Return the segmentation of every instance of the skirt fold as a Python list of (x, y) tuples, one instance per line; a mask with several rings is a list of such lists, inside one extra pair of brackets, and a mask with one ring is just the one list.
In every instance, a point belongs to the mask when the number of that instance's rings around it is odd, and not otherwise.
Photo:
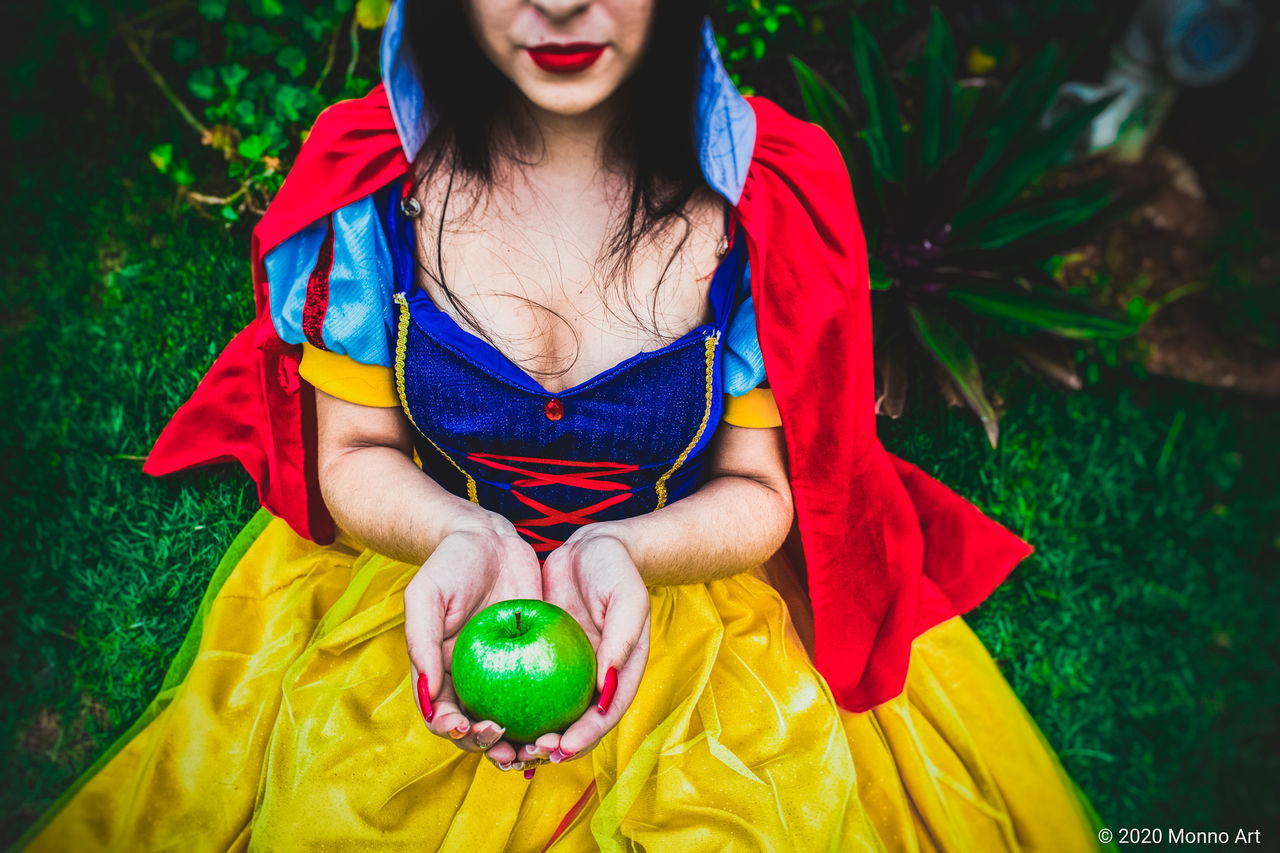
[(280, 520), (263, 527), (212, 599), (191, 665), (166, 705), (45, 820), (29, 842), (31, 850), (324, 850), (696, 851), (747, 850), (968, 851), (1096, 849), (1096, 818), (981, 643), (958, 616), (917, 639), (903, 694), (863, 714), (843, 712), (814, 668), (796, 627), (810, 617), (786, 588), (781, 595), (759, 570), (704, 584), (652, 588), (651, 654), (639, 694), (619, 725), (589, 755), (539, 769), (532, 780), (504, 772), (426, 731), (413, 700), (403, 628), (403, 591), (417, 568), (372, 553), (347, 540), (322, 548), (299, 538)]

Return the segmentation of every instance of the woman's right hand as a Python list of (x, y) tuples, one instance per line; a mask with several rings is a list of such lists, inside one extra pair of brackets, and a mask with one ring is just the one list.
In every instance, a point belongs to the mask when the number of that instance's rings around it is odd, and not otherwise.
[(478, 509), (448, 532), (405, 589), (405, 628), (415, 699), (430, 731), (468, 751), (485, 751), (488, 758), (500, 767), (516, 761), (516, 747), (501, 738), (505, 730), (491, 720), (471, 721), (463, 712), (452, 685), (451, 660), (458, 633), (475, 613), (496, 602), (519, 598), (542, 599), (541, 571), (535, 552), (505, 517)]

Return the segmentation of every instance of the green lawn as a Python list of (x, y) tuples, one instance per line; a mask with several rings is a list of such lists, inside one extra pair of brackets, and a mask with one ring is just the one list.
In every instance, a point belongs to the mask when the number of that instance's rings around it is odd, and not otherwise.
[[(967, 617), (1109, 826), (1276, 828), (1274, 782), (1280, 751), (1276, 559), (1280, 536), (1274, 480), (1280, 457), (1272, 438), (1280, 427), (1276, 406), (1103, 367), (1100, 380), (1076, 395), (1062, 395), (1019, 371), (995, 372), (988, 379), (1008, 400), (1000, 450), (991, 452), (975, 423), (955, 410), (914, 401), (906, 419), (880, 425), (888, 448), (931, 472), (1038, 547), (994, 596)], [(140, 474), (140, 461), (166, 419), (252, 312), (246, 235), (193, 215), (175, 215), (165, 179), (149, 173), (143, 144), (126, 139), (93, 162), (74, 160), (57, 171), (34, 166), (12, 178), (21, 206), (3, 235), (4, 309), (0, 345), (4, 487), (0, 492), (0, 560), (6, 589), (0, 619), (6, 691), (0, 718), (4, 747), (1, 838), (9, 843), (142, 711), (160, 685), (223, 550), (258, 507), (250, 482), (235, 468), (158, 482)]]

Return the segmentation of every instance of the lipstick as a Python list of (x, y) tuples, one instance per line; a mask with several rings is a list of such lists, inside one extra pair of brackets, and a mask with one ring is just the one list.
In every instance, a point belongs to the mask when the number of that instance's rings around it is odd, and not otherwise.
[(580, 72), (591, 66), (603, 53), (605, 45), (593, 43), (570, 43), (568, 44), (549, 44), (536, 47), (527, 48), (529, 55), (539, 68), (552, 73), (567, 74)]

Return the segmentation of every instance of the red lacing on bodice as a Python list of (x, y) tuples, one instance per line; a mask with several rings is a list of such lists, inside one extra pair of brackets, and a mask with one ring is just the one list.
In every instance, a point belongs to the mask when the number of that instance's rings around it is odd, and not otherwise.
[[(564, 523), (580, 526), (597, 521), (589, 515), (625, 501), (632, 496), (629, 486), (625, 483), (599, 478), (638, 471), (639, 465), (613, 462), (595, 462), (477, 453), (468, 453), (466, 458), (494, 469), (528, 475), (524, 478), (513, 480), (509, 489), (515, 498), (541, 515), (513, 521), (518, 532), (535, 541), (532, 546), (537, 553), (551, 552), (564, 541), (552, 539), (533, 529)], [(611, 491), (616, 493), (599, 501), (575, 510), (566, 510), (550, 507), (520, 490), (546, 485), (562, 485), (596, 491)], [(514, 463), (562, 466), (583, 469), (575, 472), (559, 473), (539, 471)]]

